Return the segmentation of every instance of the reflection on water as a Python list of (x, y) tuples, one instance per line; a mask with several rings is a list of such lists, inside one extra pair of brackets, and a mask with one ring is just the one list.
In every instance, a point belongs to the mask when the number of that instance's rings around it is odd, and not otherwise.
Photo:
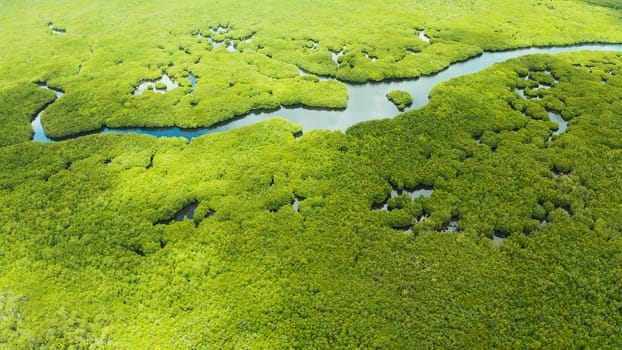
[[(170, 91), (180, 85), (177, 82), (172, 80), (167, 74), (163, 74), (163, 75), (160, 79), (153, 81), (147, 81), (142, 83), (137, 87), (133, 93), (133, 95), (141, 95), (145, 91), (149, 90), (160, 93), (164, 93)], [(158, 89), (157, 86), (158, 83), (161, 83), (165, 85), (165, 89)]]
[(340, 66), (339, 59), (339, 57), (343, 56), (344, 52), (344, 49), (342, 49), (338, 52), (332, 52), (332, 60), (339, 66)]
[(565, 132), (567, 130), (568, 122), (569, 121), (564, 120), (560, 115), (554, 112), (548, 112), (549, 119), (553, 122), (557, 123), (558, 125), (558, 129), (554, 131), (547, 141), (551, 141), (554, 135), (558, 135)]
[(54, 27), (53, 22), (49, 22), (48, 24), (48, 28), (51, 29), (53, 34), (61, 35), (65, 35), (67, 34), (65, 29), (61, 29), (57, 28)]
[(418, 35), (419, 39), (428, 43), (430, 43), (430, 38), (426, 35), (425, 31), (421, 30), (423, 31), (419, 31)]
[(500, 244), (505, 238), (495, 235), (494, 236), (493, 234), (492, 239), (495, 244)]
[[(53, 140), (46, 135), (43, 128), (41, 121), (42, 116), (44, 111), (47, 106), (45, 106), (34, 118), (31, 123), (34, 133), (33, 137), (33, 141), (44, 142), (52, 142)], [(51, 103), (53, 103), (64, 95), (63, 90), (51, 88), (45, 84), (38, 84), (41, 88), (52, 91), (56, 94), (56, 99)]]
[(293, 202), (292, 203), (292, 208), (297, 212), (299, 212), (299, 207), (300, 203), (304, 200), (304, 198), (296, 196)]
[(382, 203), (377, 204), (372, 207), (373, 210), (382, 210), (389, 211), (388, 205), (388, 201), (393, 198), (400, 196), (404, 194), (408, 194), (411, 198), (412, 201), (420, 197), (430, 197), (434, 191), (433, 187), (425, 186), (417, 186), (416, 188), (411, 190), (407, 189), (399, 190), (394, 188), (390, 193), (389, 197)]
[[(440, 73), (430, 76), (423, 76), (417, 79), (410, 79), (373, 83), (357, 84), (343, 83), (347, 86), (349, 94), (348, 105), (344, 110), (320, 110), (306, 109), (302, 107), (281, 107), (274, 111), (268, 112), (252, 112), (242, 117), (211, 128), (193, 129), (182, 129), (177, 127), (161, 129), (145, 129), (141, 128), (121, 129), (103, 129), (108, 133), (140, 133), (163, 137), (178, 136), (190, 139), (199, 136), (211, 133), (224, 131), (242, 126), (253, 124), (271, 117), (280, 117), (302, 125), (304, 131), (319, 129), (339, 130), (344, 131), (349, 127), (363, 121), (393, 117), (396, 115), (394, 105), (384, 97), (390, 90), (402, 90), (410, 93), (414, 100), (412, 105), (404, 110), (407, 111), (420, 108), (428, 103), (430, 90), (440, 83), (461, 76), (475, 73), (493, 64), (524, 55), (540, 53), (557, 53), (583, 50), (622, 51), (622, 45), (597, 44), (546, 48), (530, 48), (499, 52), (486, 52), (479, 56), (464, 62), (454, 64)], [(299, 72), (304, 75), (304, 70)]]
[(197, 80), (196, 76), (195, 76), (191, 73), (188, 74), (188, 79), (190, 80), (191, 84), (191, 93), (194, 93), (194, 91), (196, 84)]

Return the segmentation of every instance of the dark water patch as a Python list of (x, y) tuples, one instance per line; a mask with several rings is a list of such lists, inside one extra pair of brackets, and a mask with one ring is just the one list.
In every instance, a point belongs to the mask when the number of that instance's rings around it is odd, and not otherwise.
[(182, 221), (186, 218), (190, 219), (194, 219), (194, 214), (196, 209), (198, 205), (198, 202), (192, 202), (182, 209), (176, 213), (174, 217), (175, 221)]
[(146, 254), (139, 245), (130, 245), (127, 249), (138, 255), (145, 258)]
[(219, 25), (215, 27), (209, 27), (209, 29), (212, 33), (217, 34), (223, 34), (228, 33), (230, 29), (228, 26)]
[(178, 211), (169, 219), (160, 220), (155, 224), (165, 224), (167, 225), (173, 222), (173, 221), (180, 222), (187, 218), (193, 220), (195, 211), (198, 206), (198, 202), (194, 201), (187, 205)]
[(495, 230), (493, 234), (493, 237), (496, 236), (502, 239), (505, 239), (509, 237), (510, 235), (509, 233), (496, 230)]
[(556, 208), (561, 209), (565, 211), (570, 215), (568, 216), (573, 216), (574, 214), (574, 212), (570, 205), (565, 203), (564, 204), (560, 204), (556, 206)]
[(374, 211), (382, 210), (387, 211), (388, 211), (388, 199), (381, 203), (376, 203), (372, 204), (371, 210)]
[(149, 163), (147, 164), (146, 169), (150, 169), (153, 168), (153, 162), (155, 155), (152, 154), (150, 157)]
[(413, 231), (413, 226), (412, 224), (408, 224), (410, 225), (402, 226), (392, 227), (392, 229), (405, 232), (406, 233), (412, 233)]
[(445, 224), (442, 228), (442, 231), (445, 232), (451, 232), (453, 233), (458, 232), (459, 227), (458, 222), (458, 218), (456, 217), (452, 217), (449, 222)]
[(371, 56), (367, 53), (365, 53), (365, 57), (369, 59), (369, 61), (370, 59), (372, 63), (375, 63), (377, 61), (377, 57)]
[(191, 85), (191, 94), (195, 93), (194, 92), (197, 81), (196, 75), (195, 77), (192, 73), (189, 73), (188, 76), (189, 81), (190, 79)]
[(553, 166), (553, 167), (551, 170), (552, 175), (550, 176), (553, 178), (565, 176), (569, 176), (571, 173), (571, 171), (567, 170), (561, 170), (559, 169), (555, 166)]
[(48, 24), (48, 28), (51, 29), (51, 30), (53, 34), (62, 35), (66, 35), (67, 33), (65, 28), (58, 28), (54, 26), (53, 22), (49, 22)]

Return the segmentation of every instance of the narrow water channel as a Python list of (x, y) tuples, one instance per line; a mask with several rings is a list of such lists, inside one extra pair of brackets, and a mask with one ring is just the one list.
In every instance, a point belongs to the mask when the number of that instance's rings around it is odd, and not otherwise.
[[(43, 113), (46, 109), (42, 109), (35, 117), (31, 123), (34, 132), (33, 141), (46, 142), (53, 142), (54, 140), (48, 137), (44, 132), (41, 120)], [(62, 90), (51, 88), (44, 84), (38, 84), (41, 88), (52, 91), (56, 94), (56, 99), (54, 102), (63, 96), (65, 94)]]

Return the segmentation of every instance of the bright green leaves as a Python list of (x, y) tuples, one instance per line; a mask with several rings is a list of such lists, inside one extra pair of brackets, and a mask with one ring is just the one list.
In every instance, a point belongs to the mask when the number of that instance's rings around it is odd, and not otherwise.
[(0, 87), (0, 100), (3, 104), (0, 108), (0, 123), (2, 126), (0, 129), (0, 146), (4, 146), (26, 141), (32, 139), (33, 131), (30, 122), (35, 118), (37, 114), (56, 99), (55, 94), (51, 91), (42, 89), (37, 84), (31, 83), (19, 83)]
[[(54, 96), (29, 81), (46, 81), (67, 91), (43, 114), (52, 135), (58, 136), (110, 126), (210, 125), (254, 110), (289, 105), (342, 108), (348, 95), (343, 83), (318, 81), (316, 73), (357, 81), (410, 77), (431, 73), (488, 50), (535, 44), (619, 39), (619, 14), (608, 9), (594, 10), (578, 2), (525, 3), (485, 2), (448, 2), (334, 3), (280, 3), (271, 8), (249, 3), (215, 2), (194, 5), (172, 2), (123, 6), (130, 16), (116, 16), (117, 4), (86, 4), (80, 16), (69, 15), (76, 4), (34, 4), (28, 10), (7, 2), (2, 23), (24, 19), (24, 25), (3, 27), (6, 63), (0, 64), (3, 135), (0, 155), (0, 343), (12, 348), (54, 347), (171, 348), (417, 348), (620, 347), (620, 285), (622, 211), (620, 55), (596, 53), (525, 57), (437, 86), (427, 107), (397, 117), (353, 126), (347, 133), (314, 130), (299, 137), (300, 126), (276, 119), (232, 131), (193, 139), (157, 139), (142, 135), (95, 135), (53, 144), (28, 143), (28, 121)], [(181, 85), (166, 93), (132, 94), (139, 82), (160, 78), (166, 72)], [(547, 118), (553, 110), (570, 123), (566, 132), (549, 139), (556, 125)], [(228, 23), (228, 33), (212, 33), (223, 44), (215, 49), (201, 34)], [(162, 224), (190, 204), (197, 204), (194, 217)], [(68, 29), (66, 35), (52, 35), (46, 25), (50, 19)], [(432, 195), (413, 198), (407, 191), (424, 185)], [(417, 31), (423, 20), (432, 45), (419, 40)], [(372, 210), (373, 203), (386, 203), (386, 210)], [(199, 77), (193, 91), (187, 74)], [(22, 45), (24, 29), (33, 45)], [(330, 56), (344, 49), (336, 64)], [(496, 246), (492, 235), (506, 238)], [(232, 40), (237, 52), (226, 51)], [(300, 77), (297, 66), (308, 72)]]
[(413, 98), (410, 93), (406, 91), (397, 90), (393, 90), (387, 93), (387, 97), (399, 110), (403, 110), (411, 105), (413, 101)]
[[(214, 2), (207, 4), (157, 2), (126, 8), (114, 2), (103, 4), (36, 4), (26, 10), (16, 6), (7, 7), (2, 15), (6, 18), (1, 50), (5, 53), (0, 73), (9, 89), (16, 89), (20, 81), (47, 81), (63, 88), (68, 94), (48, 110), (43, 119), (50, 136), (63, 137), (97, 130), (103, 127), (173, 126), (190, 127), (208, 126), (252, 112), (292, 104), (328, 108), (342, 108), (347, 98), (343, 87), (318, 84), (304, 84), (297, 80), (298, 67), (310, 74), (335, 77), (343, 81), (359, 82), (418, 77), (440, 71), (452, 64), (481, 54), (483, 50), (498, 50), (535, 45), (565, 45), (580, 42), (610, 42), (622, 40), (619, 17), (614, 7), (602, 8), (579, 2), (564, 2), (548, 5), (536, 1), (510, 4), (499, 1), (481, 1), (450, 4), (436, 1), (356, 4), (334, 2), (320, 6), (312, 2), (295, 2), (286, 6), (282, 4)], [(141, 81), (159, 78), (164, 72), (180, 83), (182, 87), (170, 92), (149, 97), (130, 95)], [(186, 79), (190, 71), (200, 79), (192, 92)], [(550, 109), (560, 108), (558, 101), (549, 101), (544, 97)], [(421, 40), (419, 31), (424, 29), (432, 43)], [(66, 29), (65, 34), (54, 34), (49, 26)], [(20, 122), (19, 128), (24, 135), (28, 123)], [(534, 116), (545, 119), (541, 111), (533, 111)], [(335, 62), (332, 56), (339, 52), (343, 53)], [(75, 8), (80, 8), (80, 15), (75, 15)], [(130, 14), (131, 20), (120, 20)]]

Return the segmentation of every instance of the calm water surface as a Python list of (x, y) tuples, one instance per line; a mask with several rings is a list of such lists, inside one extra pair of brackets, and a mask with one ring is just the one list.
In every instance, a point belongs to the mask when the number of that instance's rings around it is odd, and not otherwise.
[[(184, 137), (188, 139), (216, 132), (220, 132), (239, 127), (256, 123), (271, 117), (280, 117), (302, 125), (304, 131), (319, 129), (339, 130), (344, 131), (349, 127), (357, 123), (365, 121), (393, 117), (400, 113), (396, 107), (386, 98), (386, 93), (392, 90), (401, 90), (408, 91), (414, 98), (413, 105), (404, 111), (421, 108), (427, 103), (429, 94), (433, 87), (442, 82), (458, 77), (475, 73), (494, 64), (518, 57), (530, 54), (544, 53), (549, 54), (586, 50), (595, 51), (622, 51), (622, 45), (598, 44), (560, 47), (538, 48), (530, 48), (499, 52), (486, 52), (479, 56), (466, 61), (454, 64), (445, 70), (434, 75), (411, 79), (374, 83), (356, 84), (344, 83), (348, 89), (349, 94), (348, 107), (343, 110), (315, 110), (302, 107), (282, 107), (275, 111), (251, 113), (244, 116), (211, 128), (189, 129), (182, 129), (177, 127), (161, 128), (138, 128), (116, 129), (104, 128), (103, 133), (138, 133), (152, 135), (158, 137)], [(43, 133), (40, 127), (35, 132), (35, 141), (50, 141)], [(193, 87), (197, 80), (191, 77)]]

